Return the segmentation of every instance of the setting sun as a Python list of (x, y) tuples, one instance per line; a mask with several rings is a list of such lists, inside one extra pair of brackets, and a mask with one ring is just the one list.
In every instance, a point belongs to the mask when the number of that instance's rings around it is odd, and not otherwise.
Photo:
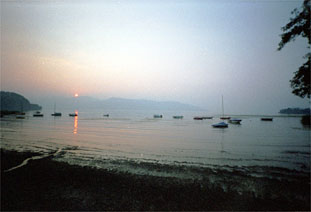
[(74, 93), (76, 94), (73, 96), (78, 97), (79, 96), (78, 93)]

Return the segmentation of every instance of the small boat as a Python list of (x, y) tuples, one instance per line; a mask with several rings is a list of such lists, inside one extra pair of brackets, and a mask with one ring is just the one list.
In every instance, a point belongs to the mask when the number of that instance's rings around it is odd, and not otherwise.
[(43, 117), (43, 114), (39, 111), (38, 111), (32, 115), (34, 116), (32, 117)]
[(205, 116), (201, 118), (205, 119), (213, 119), (213, 117)]
[(233, 118), (235, 119), (230, 119), (228, 122), (232, 124), (240, 124), (242, 120), (240, 119), (239, 119)]
[(267, 117), (265, 118), (261, 118), (261, 121), (273, 121), (273, 118), (268, 117), (270, 118)]
[(70, 113), (69, 116), (72, 117), (78, 116), (78, 114), (76, 113)]
[(183, 119), (183, 116), (173, 116), (174, 119)]
[(25, 119), (25, 113), (17, 113), (16, 115), (16, 119)]
[(215, 128), (227, 128), (228, 126), (228, 124), (224, 122), (221, 122), (219, 123), (211, 125)]
[(109, 117), (109, 114), (104, 114), (103, 117)]
[(228, 120), (232, 118), (230, 117), (220, 117), (220, 119), (224, 120)]
[(56, 112), (56, 104), (54, 104), (54, 113), (50, 115), (53, 116), (62, 116), (62, 113), (58, 112)]
[(157, 114), (152, 117), (156, 118), (163, 118), (163, 115), (159, 115)]
[(197, 120), (203, 120), (205, 118), (201, 117), (195, 117), (192, 119)]
[(50, 115), (52, 116), (62, 116), (62, 113), (58, 112), (54, 112), (54, 113)]

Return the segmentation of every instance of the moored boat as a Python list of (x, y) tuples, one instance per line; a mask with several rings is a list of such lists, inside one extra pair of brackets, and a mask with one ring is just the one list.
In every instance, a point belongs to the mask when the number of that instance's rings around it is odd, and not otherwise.
[(103, 117), (109, 117), (109, 114), (104, 114)]
[(265, 118), (261, 118), (261, 121), (273, 121), (273, 118), (267, 117), (263, 117)]
[(163, 115), (156, 114), (152, 117), (157, 118), (163, 118)]
[(58, 112), (54, 112), (54, 113), (50, 115), (52, 116), (62, 116), (62, 113)]
[(17, 113), (16, 115), (16, 119), (25, 119), (25, 113)]
[(56, 112), (56, 102), (54, 105), (54, 113), (50, 115), (53, 116), (62, 116), (62, 113), (58, 112)]
[(195, 117), (192, 119), (197, 120), (203, 120), (203, 117)]
[(183, 119), (183, 116), (173, 116), (174, 119)]
[(219, 118), (223, 120), (228, 120), (232, 118), (230, 117), (226, 117), (223, 116)]
[(201, 117), (204, 119), (213, 119), (213, 117), (205, 116)]
[(70, 113), (69, 116), (72, 117), (78, 116), (78, 114), (76, 113)]
[(228, 124), (224, 122), (220, 122), (220, 123), (213, 124), (212, 126), (215, 128), (227, 128), (228, 126)]
[(33, 114), (33, 117), (43, 117), (43, 114), (39, 111), (35, 111), (37, 112)]
[(243, 120), (234, 118), (232, 120), (231, 118), (228, 122), (232, 124), (241, 124), (241, 121)]

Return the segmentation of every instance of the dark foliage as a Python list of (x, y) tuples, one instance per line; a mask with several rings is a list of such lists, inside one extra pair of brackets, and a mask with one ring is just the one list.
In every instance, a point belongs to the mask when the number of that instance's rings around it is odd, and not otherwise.
[[(308, 39), (309, 46), (311, 43), (311, 37), (310, 32), (311, 34), (310, 19), (310, 10), (311, 0), (305, 0), (302, 7), (302, 11), (300, 12), (296, 9), (291, 12), (296, 16), (290, 19), (290, 22), (282, 28), (283, 32), (285, 33), (281, 34), (281, 40), (279, 44), (278, 50), (281, 50), (289, 41), (294, 41), (297, 36), (301, 36)], [(309, 52), (305, 57), (308, 61), (302, 65), (295, 73), (295, 75), (291, 81), (291, 86), (293, 89), (293, 93), (298, 96), (303, 98), (306, 97), (310, 98), (310, 56), (311, 56)]]
[(289, 23), (283, 27), (281, 28), (284, 32), (281, 36), (281, 43), (280, 41), (278, 50), (280, 50), (289, 42), (295, 40), (296, 36), (300, 36), (304, 37), (308, 39), (308, 43), (311, 44), (310, 31), (310, 0), (304, 0), (303, 6), (303, 10), (299, 13), (297, 9), (295, 9), (291, 12), (296, 16), (293, 18), (291, 18)]
[(284, 114), (309, 114), (310, 116), (310, 112), (311, 114), (310, 108), (300, 109), (302, 108), (288, 108), (286, 109), (281, 109), (279, 113)]
[(307, 62), (302, 65), (295, 73), (294, 77), (293, 78), (290, 82), (291, 82), (291, 86), (293, 89), (292, 93), (303, 98), (306, 96), (309, 98), (310, 98), (310, 92), (311, 88), (310, 83), (310, 63), (311, 63), (310, 59), (311, 55), (309, 53), (307, 56), (308, 59)]
[(311, 116), (310, 115), (306, 115), (302, 117), (301, 122), (303, 125), (309, 125), (310, 127), (311, 123)]

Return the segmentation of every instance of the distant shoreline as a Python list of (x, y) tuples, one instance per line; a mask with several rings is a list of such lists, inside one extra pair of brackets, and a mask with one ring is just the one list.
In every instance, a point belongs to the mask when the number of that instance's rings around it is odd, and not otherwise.
[[(50, 157), (39, 160), (30, 161), (27, 165), (9, 172), (4, 171), (20, 163), (27, 158), (34, 156), (34, 153), (9, 151), (1, 149), (1, 210), (8, 210), (279, 210), (310, 210), (310, 184), (309, 177), (298, 177), (293, 181), (253, 177), (238, 172), (214, 171), (207, 171), (203, 179), (182, 179), (171, 177), (160, 177), (145, 175), (141, 175), (77, 166), (55, 161)], [(215, 176), (212, 182), (210, 176)], [(249, 190), (253, 186), (254, 191)]]
[[(286, 117), (284, 118), (289, 117), (301, 117), (305, 115), (306, 114), (283, 114), (267, 115), (253, 115), (255, 114), (249, 115), (234, 115), (226, 114), (227, 116), (240, 117)], [(217, 115), (220, 116), (222, 115)]]
[[(302, 117), (306, 115), (306, 114), (267, 114), (258, 115), (254, 114), (225, 114), (226, 116), (235, 117), (277, 117), (285, 118), (290, 117)], [(0, 110), (0, 113), (4, 115), (15, 115), (15, 114), (20, 112), (21, 111), (16, 111)], [(222, 116), (221, 114), (215, 114), (206, 112), (208, 113), (205, 113), (214, 117), (214, 118), (218, 118)], [(30, 111), (25, 111), (26, 113), (30, 113), (38, 110), (28, 110)], [(53, 111), (50, 107), (48, 111), (50, 111), (52, 114)], [(122, 111), (126, 111), (129, 109), (119, 109)], [(202, 115), (201, 110), (200, 112), (199, 110), (198, 115)], [(69, 108), (64, 109), (69, 112), (70, 108)], [(173, 110), (166, 110), (171, 112), (175, 110)], [(150, 113), (150, 116), (154, 115), (152, 114), (154, 113)], [(193, 113), (197, 112), (198, 111), (193, 111)], [(153, 110), (155, 109), (151, 110), (149, 111), (155, 111)], [(159, 110), (157, 110), (161, 112), (163, 111)], [(204, 111), (203, 109), (202, 112)], [(146, 111), (148, 111), (147, 109)], [(178, 110), (177, 112), (179, 112)], [(205, 115), (204, 113), (203, 115)]]

